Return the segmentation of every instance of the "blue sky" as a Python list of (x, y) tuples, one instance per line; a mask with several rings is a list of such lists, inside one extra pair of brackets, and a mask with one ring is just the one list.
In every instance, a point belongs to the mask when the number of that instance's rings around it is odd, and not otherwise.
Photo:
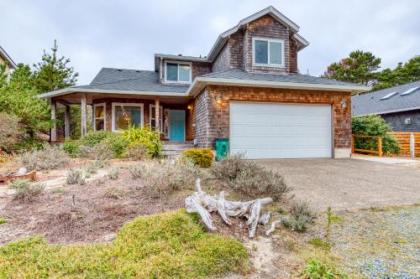
[(58, 40), (60, 53), (71, 59), (71, 64), (80, 75), (78, 84), (89, 83), (101, 67), (110, 67), (153, 70), (153, 53), (163, 53), (193, 55), (206, 55), (219, 34), (238, 23), (239, 20), (271, 4), (300, 26), (300, 34), (310, 42), (309, 46), (299, 53), (299, 68), (301, 72), (316, 75), (322, 74), (327, 65), (344, 57), (352, 50), (359, 49), (373, 52), (376, 56), (381, 57), (383, 67), (395, 67), (398, 62), (403, 61), (420, 54), (420, 0), (401, 0), (397, 1), (385, 0), (349, 0), (345, 1), (329, 0), (284, 0), (280, 1), (264, 0), (214, 0), (210, 1), (190, 0), (119, 1), (79, 0), (66, 1), (62, 0), (0, 0), (0, 44), (17, 63), (32, 64), (39, 61), (43, 50), (51, 48), (54, 38)]

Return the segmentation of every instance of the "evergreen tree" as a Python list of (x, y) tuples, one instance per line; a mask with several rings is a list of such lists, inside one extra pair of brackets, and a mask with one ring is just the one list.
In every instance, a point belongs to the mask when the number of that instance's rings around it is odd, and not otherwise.
[(54, 44), (51, 49), (52, 53), (47, 53), (45, 50), (42, 57), (42, 61), (34, 65), (35, 70), (34, 75), (34, 82), (35, 86), (40, 93), (56, 90), (75, 85), (76, 81), (77, 81), (78, 73), (74, 72), (73, 67), (68, 66), (70, 59), (62, 56), (58, 59), (58, 48), (56, 40), (54, 40)]
[(339, 62), (329, 65), (326, 72), (324, 73), (323, 77), (344, 81), (364, 84), (366, 85), (371, 80), (375, 78), (375, 71), (378, 69), (382, 59), (376, 57), (370, 52), (366, 52), (359, 50), (357, 50), (350, 53), (349, 57), (343, 59)]

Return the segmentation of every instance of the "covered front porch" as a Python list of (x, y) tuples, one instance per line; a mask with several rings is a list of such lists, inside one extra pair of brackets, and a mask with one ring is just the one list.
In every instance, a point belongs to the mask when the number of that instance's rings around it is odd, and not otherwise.
[[(120, 94), (82, 92), (78, 92), (52, 97), (49, 99), (51, 108), (51, 119), (54, 123), (51, 129), (50, 141), (54, 142), (71, 139), (72, 122), (75, 125), (72, 119), (71, 107), (76, 106), (80, 106), (80, 136), (82, 137), (91, 131), (105, 131), (120, 132), (132, 126), (137, 127), (149, 127), (161, 133), (161, 140), (175, 142), (185, 142), (194, 140), (193, 121), (193, 102), (190, 98), (183, 96), (159, 96)], [(61, 114), (57, 114), (59, 110), (65, 112)], [(59, 119), (59, 115), (64, 119)]]

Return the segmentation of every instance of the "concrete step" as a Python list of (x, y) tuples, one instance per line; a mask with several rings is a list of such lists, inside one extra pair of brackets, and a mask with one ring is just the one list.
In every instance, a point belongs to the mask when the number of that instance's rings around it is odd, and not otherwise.
[(166, 142), (168, 143), (163, 143), (163, 146), (162, 155), (166, 157), (179, 157), (182, 153), (185, 150), (191, 148), (195, 147), (194, 146), (193, 144), (188, 142), (182, 143)]

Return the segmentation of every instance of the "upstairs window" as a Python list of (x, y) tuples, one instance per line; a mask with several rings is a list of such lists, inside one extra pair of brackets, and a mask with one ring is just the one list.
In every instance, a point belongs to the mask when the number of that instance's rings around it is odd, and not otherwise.
[(253, 64), (257, 66), (280, 67), (284, 67), (284, 41), (282, 40), (273, 39), (257, 38), (253, 38)]
[(166, 68), (165, 79), (166, 82), (185, 83), (190, 83), (191, 81), (191, 64), (182, 63), (170, 62), (166, 62), (165, 67)]

